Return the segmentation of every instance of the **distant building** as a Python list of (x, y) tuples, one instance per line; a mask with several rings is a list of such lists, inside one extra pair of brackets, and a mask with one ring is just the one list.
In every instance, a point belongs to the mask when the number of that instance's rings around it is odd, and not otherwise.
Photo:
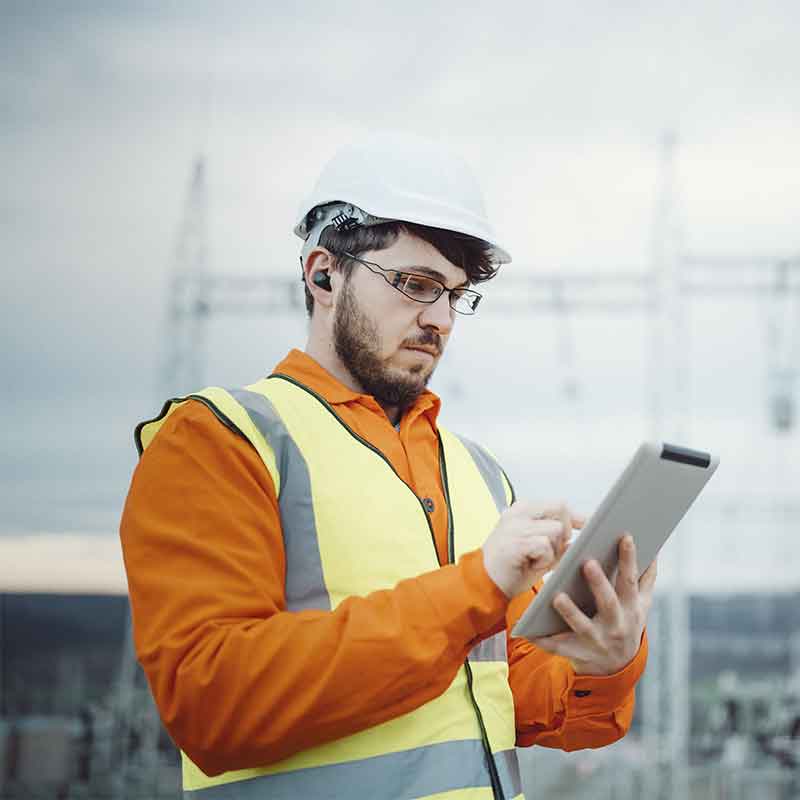
[[(118, 692), (129, 607), (126, 595), (99, 595), (0, 593), (0, 642), (2, 673), (0, 704), (0, 785), (12, 788), (4, 797), (25, 797), (23, 790), (13, 791), (31, 779), (61, 785), (108, 780), (120, 747), (136, 748), (137, 742), (109, 743), (115, 732), (129, 730), (119, 716)], [(690, 598), (692, 704), (692, 737), (704, 757), (718, 758), (725, 750), (725, 737), (746, 735), (751, 728), (762, 741), (777, 726), (784, 726), (786, 735), (800, 737), (800, 720), (795, 732), (785, 710), (796, 707), (798, 698), (777, 697), (775, 693), (791, 691), (790, 676), (800, 674), (800, 593), (698, 595)], [(167, 797), (177, 783), (177, 755), (164, 731), (159, 740), (161, 779)], [(50, 753), (58, 753), (44, 772), (37, 768), (36, 754), (45, 740)]]

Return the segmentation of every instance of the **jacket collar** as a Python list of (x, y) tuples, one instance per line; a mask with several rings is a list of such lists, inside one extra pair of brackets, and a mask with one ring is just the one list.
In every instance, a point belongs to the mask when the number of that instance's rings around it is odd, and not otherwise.
[[(283, 360), (276, 365), (273, 372), (284, 374), (296, 380), (320, 395), (333, 406), (341, 404), (352, 404), (357, 403), (370, 408), (376, 409), (383, 413), (379, 405), (373, 396), (356, 392), (343, 384), (309, 355), (297, 349), (292, 349)], [(441, 406), (441, 399), (427, 388), (405, 412), (404, 416), (415, 417), (423, 412), (434, 426)]]

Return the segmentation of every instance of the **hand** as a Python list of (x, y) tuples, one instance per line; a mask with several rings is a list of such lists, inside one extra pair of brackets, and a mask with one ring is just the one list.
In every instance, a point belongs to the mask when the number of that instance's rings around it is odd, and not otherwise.
[(584, 517), (572, 514), (564, 504), (534, 505), (522, 501), (518, 501), (503, 512), (495, 528), (483, 545), (484, 565), (490, 577), (509, 599), (534, 585), (542, 576), (556, 565), (568, 546), (573, 528), (581, 529), (586, 521)]
[(656, 561), (652, 562), (639, 580), (635, 545), (630, 535), (624, 535), (619, 544), (619, 566), (615, 589), (610, 583), (598, 562), (593, 559), (584, 565), (583, 572), (595, 598), (597, 613), (592, 619), (588, 618), (564, 592), (560, 593), (554, 598), (553, 605), (572, 631), (534, 640), (537, 647), (566, 657), (570, 661), (576, 674), (597, 675), (610, 675), (624, 668), (636, 655), (652, 601), (657, 570)]

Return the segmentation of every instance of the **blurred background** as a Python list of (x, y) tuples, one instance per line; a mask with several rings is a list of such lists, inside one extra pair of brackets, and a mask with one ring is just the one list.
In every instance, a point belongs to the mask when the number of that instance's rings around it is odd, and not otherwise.
[(431, 387), (443, 398), (444, 423), (493, 449), (523, 498), (563, 500), (590, 513), (643, 438), (660, 438), (720, 454), (721, 467), (664, 550), (650, 629), (651, 655), (632, 733), (614, 747), (565, 755), (536, 748), (520, 753), (528, 796), (547, 791), (565, 798), (800, 798), (800, 437), (797, 410), (800, 355), (800, 8), (793, 2), (608, 3), (506, 3), (499, 7), (451, 3), (337, 4), (18, 2), (0, 4), (0, 349), (2, 458), (0, 464), (0, 782), (2, 798), (177, 798), (177, 757), (158, 722), (132, 655), (117, 526), (135, 462), (132, 427), (158, 412), (165, 398), (209, 384), (238, 386), (265, 376), (288, 349), (306, 342), (294, 216), (321, 167), (339, 145), (377, 127), (405, 130), (442, 140), (472, 163), (483, 185), (490, 217), (514, 260), (487, 286), (479, 315), (460, 321)]

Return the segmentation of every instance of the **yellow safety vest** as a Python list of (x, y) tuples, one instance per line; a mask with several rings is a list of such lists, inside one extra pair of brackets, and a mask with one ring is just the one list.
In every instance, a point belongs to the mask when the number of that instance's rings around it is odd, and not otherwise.
[[(213, 388), (166, 403), (159, 418), (139, 424), (135, 435), (140, 452), (146, 448), (172, 410), (192, 398), (206, 404), (224, 424), (245, 437), (258, 452), (273, 481), (279, 503), (286, 556), (286, 610), (335, 609), (346, 597), (394, 587), (400, 581), (440, 567), (429, 517), (421, 501), (378, 449), (347, 427), (323, 398), (287, 375), (273, 375), (239, 391)], [(287, 800), (321, 798), (366, 798), (380, 800), (445, 797), (449, 800), (480, 800), (523, 798), (516, 753), (513, 699), (508, 682), (505, 630), (476, 645), (446, 691), (414, 711), (365, 730), (301, 752), (265, 767), (232, 771), (209, 778), (183, 753), (183, 797), (201, 800)], [(440, 462), (449, 520), (448, 546), (450, 562), (481, 546), (512, 497), (510, 485), (494, 459), (476, 444), (439, 428)]]

